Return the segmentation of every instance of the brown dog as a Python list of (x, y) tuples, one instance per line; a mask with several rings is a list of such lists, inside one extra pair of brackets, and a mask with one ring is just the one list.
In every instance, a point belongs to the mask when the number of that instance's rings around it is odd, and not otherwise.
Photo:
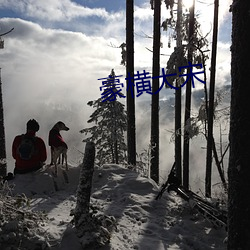
[(66, 170), (68, 170), (67, 159), (67, 151), (68, 147), (66, 143), (63, 139), (60, 133), (60, 131), (67, 131), (70, 129), (62, 122), (60, 121), (56, 123), (50, 131), (49, 134), (49, 145), (51, 149), (51, 161), (50, 165), (54, 165), (55, 167), (55, 175), (57, 175), (57, 170), (58, 158), (59, 160), (61, 155), (62, 157), (62, 163), (63, 165), (65, 159)]

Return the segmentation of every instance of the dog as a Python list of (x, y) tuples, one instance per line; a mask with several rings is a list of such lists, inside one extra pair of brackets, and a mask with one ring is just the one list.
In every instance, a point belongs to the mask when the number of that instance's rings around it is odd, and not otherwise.
[[(67, 156), (67, 151), (68, 147), (66, 143), (62, 137), (60, 133), (60, 131), (67, 131), (70, 129), (61, 121), (60, 121), (56, 123), (50, 131), (49, 134), (49, 140), (48, 138), (50, 148), (51, 150), (51, 161), (50, 165), (54, 165), (55, 169), (55, 174), (57, 177), (57, 164), (59, 164), (60, 162), (60, 156), (62, 156), (62, 164), (63, 166), (65, 160), (66, 171), (68, 171)], [(59, 163), (58, 162), (59, 159)]]

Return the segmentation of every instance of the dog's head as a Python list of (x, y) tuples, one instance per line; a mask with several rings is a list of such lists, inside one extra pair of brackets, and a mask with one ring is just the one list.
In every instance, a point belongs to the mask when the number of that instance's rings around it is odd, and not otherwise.
[(54, 126), (54, 128), (58, 129), (59, 131), (64, 130), (64, 131), (68, 131), (70, 129), (61, 121), (57, 122)]

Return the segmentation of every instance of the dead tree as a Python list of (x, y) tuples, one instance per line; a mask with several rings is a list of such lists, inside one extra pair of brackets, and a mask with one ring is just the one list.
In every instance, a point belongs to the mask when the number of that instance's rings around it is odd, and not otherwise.
[(85, 153), (81, 170), (80, 171), (80, 175), (78, 187), (77, 192), (77, 202), (74, 215), (75, 224), (76, 228), (80, 228), (82, 224), (86, 224), (89, 218), (89, 208), (91, 191), (92, 183), (92, 178), (94, 170), (95, 150), (95, 146), (93, 142), (87, 142), (86, 145), (85, 149)]
[(94, 170), (95, 150), (95, 144), (92, 142), (86, 142), (85, 153), (82, 166), (80, 171), (80, 175), (78, 187), (77, 192), (77, 200), (76, 207), (74, 213), (74, 219), (76, 231), (77, 236), (78, 236), (83, 249), (98, 249), (109, 242), (111, 236), (111, 232), (115, 226), (115, 221), (114, 217), (107, 216), (93, 211), (94, 209), (92, 206), (90, 210), (90, 200), (92, 184), (92, 179)]
[(212, 162), (213, 140), (213, 129), (214, 107), (214, 92), (215, 86), (216, 66), (217, 48), (218, 26), (218, 18), (219, 4), (219, 0), (215, 0), (214, 5), (214, 20), (213, 29), (212, 50), (211, 62), (210, 79), (209, 98), (208, 115), (208, 124), (207, 145), (206, 167), (205, 188), (205, 193), (207, 197), (211, 197), (211, 186), (212, 166)]

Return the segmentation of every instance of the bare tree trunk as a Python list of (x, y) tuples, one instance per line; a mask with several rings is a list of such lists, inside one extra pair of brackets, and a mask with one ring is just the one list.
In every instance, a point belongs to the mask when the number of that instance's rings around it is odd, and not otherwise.
[(1, 70), (0, 73), (0, 176), (5, 177), (7, 173), (7, 169), (6, 152), (5, 135), (4, 118), (3, 102), (2, 95), (2, 87), (1, 74)]
[(117, 105), (115, 100), (111, 105), (112, 105), (113, 113), (112, 111), (113, 123), (113, 127), (112, 131), (113, 135), (113, 140), (112, 144), (114, 147), (114, 152), (113, 150), (114, 155), (114, 159), (113, 163), (118, 164), (119, 164), (118, 142), (117, 133), (118, 128), (116, 118), (115, 120), (116, 116), (117, 109), (116, 108)]
[[(153, 180), (157, 183), (159, 183), (159, 92), (152, 95), (151, 110), (151, 162), (150, 175)], [(154, 24), (153, 47), (153, 77), (157, 77), (157, 78), (153, 78), (152, 91), (153, 93), (159, 90), (159, 78), (158, 78), (160, 72), (160, 36), (161, 4), (161, 0), (154, 0)]]
[(212, 161), (213, 139), (213, 128), (214, 106), (214, 95), (215, 87), (216, 65), (217, 46), (218, 26), (218, 18), (219, 4), (219, 0), (215, 0), (214, 3), (214, 16), (213, 33), (212, 46), (211, 67), (209, 95), (208, 119), (208, 125), (207, 146), (206, 167), (205, 188), (205, 194), (207, 197), (211, 197), (211, 185), (212, 165)]
[(77, 201), (74, 216), (75, 224), (76, 228), (79, 228), (89, 220), (89, 211), (90, 199), (92, 183), (92, 178), (94, 170), (95, 150), (95, 146), (93, 142), (87, 142), (86, 145), (85, 149), (85, 153), (81, 170), (77, 192)]
[(213, 143), (212, 145), (213, 149), (212, 147), (213, 152), (216, 165), (221, 179), (223, 186), (226, 192), (227, 190), (227, 185), (225, 177), (220, 163), (217, 152), (215, 142), (213, 137)]
[[(93, 142), (87, 142), (82, 166), (80, 173), (79, 183), (77, 191), (77, 200), (76, 207), (74, 213), (74, 220), (75, 224), (76, 234), (79, 238), (80, 244), (81, 242), (82, 249), (98, 249), (110, 242), (111, 235), (116, 223), (114, 217), (109, 216), (99, 213), (99, 215), (95, 212), (91, 211), (90, 213), (90, 200), (92, 184), (92, 179), (94, 170), (95, 150), (95, 146)], [(91, 209), (94, 210), (92, 205)]]
[[(186, 93), (185, 112), (185, 116), (184, 121), (185, 123), (183, 147), (183, 185), (188, 191), (189, 187), (189, 146), (190, 140), (189, 131), (185, 128), (189, 127), (190, 121), (191, 101), (192, 80), (191, 77), (190, 77), (186, 85)], [(189, 18), (189, 43), (188, 56), (188, 60), (192, 65), (193, 57), (193, 48), (192, 43), (193, 45), (194, 25), (195, 19), (194, 14), (195, 4), (195, 0), (193, 0), (193, 4), (190, 8), (189, 13), (190, 11)], [(190, 74), (192, 68), (188, 68), (188, 74)]]
[[(181, 88), (179, 85), (179, 88), (175, 90), (175, 153), (176, 173), (177, 177), (180, 181), (182, 184), (182, 156), (181, 147), (182, 149), (181, 140)], [(182, 34), (181, 30), (182, 26), (182, 0), (178, 0), (177, 13), (176, 34), (177, 32), (177, 48), (180, 48), (182, 45)], [(177, 66), (177, 67), (182, 66), (179, 62)], [(178, 81), (176, 81), (176, 86), (178, 86)]]
[[(3, 103), (2, 94), (2, 88), (1, 71), (1, 67), (0, 70), (0, 176), (5, 177), (7, 174), (7, 166), (6, 151), (5, 136), (4, 117)], [(8, 34), (14, 30), (14, 28), (12, 28), (12, 29), (4, 33), (0, 34), (0, 37)], [(2, 46), (0, 49), (2, 49), (4, 48), (3, 43), (5, 41), (2, 41)]]
[[(127, 91), (127, 140), (128, 160), (128, 164), (132, 165), (136, 165), (136, 136), (135, 113), (135, 99), (133, 95), (134, 95), (134, 86), (129, 86), (131, 90)], [(126, 45), (127, 53), (126, 64), (127, 78), (129, 74), (133, 79), (134, 73), (134, 4), (133, 0), (127, 0), (126, 3)], [(129, 84), (127, 79), (127, 89)]]
[[(227, 150), (228, 150), (229, 144), (228, 145), (225, 151), (222, 155), (222, 157), (220, 161), (219, 161), (215, 143), (214, 138), (213, 139), (213, 146), (212, 148), (215, 160), (220, 177), (224, 188), (226, 192), (228, 189), (225, 177), (224, 172), (221, 166), (221, 162), (222, 162)], [(206, 69), (205, 60), (203, 52), (199, 51), (202, 53), (202, 62), (204, 69), (204, 82), (205, 82), (204, 86), (205, 102), (205, 107), (206, 117), (208, 113), (208, 97), (206, 81), (207, 77), (206, 76)], [(207, 119), (205, 119), (205, 135), (207, 141)]]
[(230, 138), (230, 152), (228, 173), (229, 183), (228, 212), (228, 250), (246, 250), (250, 249), (250, 166), (250, 109), (249, 100), (250, 86), (249, 81), (250, 63), (249, 59), (250, 55), (250, 35), (249, 31), (250, 23), (250, 17), (249, 13), (250, 7), (250, 0), (234, 0), (231, 7), (232, 9), (232, 42), (231, 51), (232, 55), (231, 66), (231, 75), (232, 79), (231, 94)]
[(114, 150), (115, 156), (115, 163), (118, 164), (119, 164), (119, 158), (118, 151), (118, 147), (117, 138), (115, 142), (114, 143), (115, 152)]

